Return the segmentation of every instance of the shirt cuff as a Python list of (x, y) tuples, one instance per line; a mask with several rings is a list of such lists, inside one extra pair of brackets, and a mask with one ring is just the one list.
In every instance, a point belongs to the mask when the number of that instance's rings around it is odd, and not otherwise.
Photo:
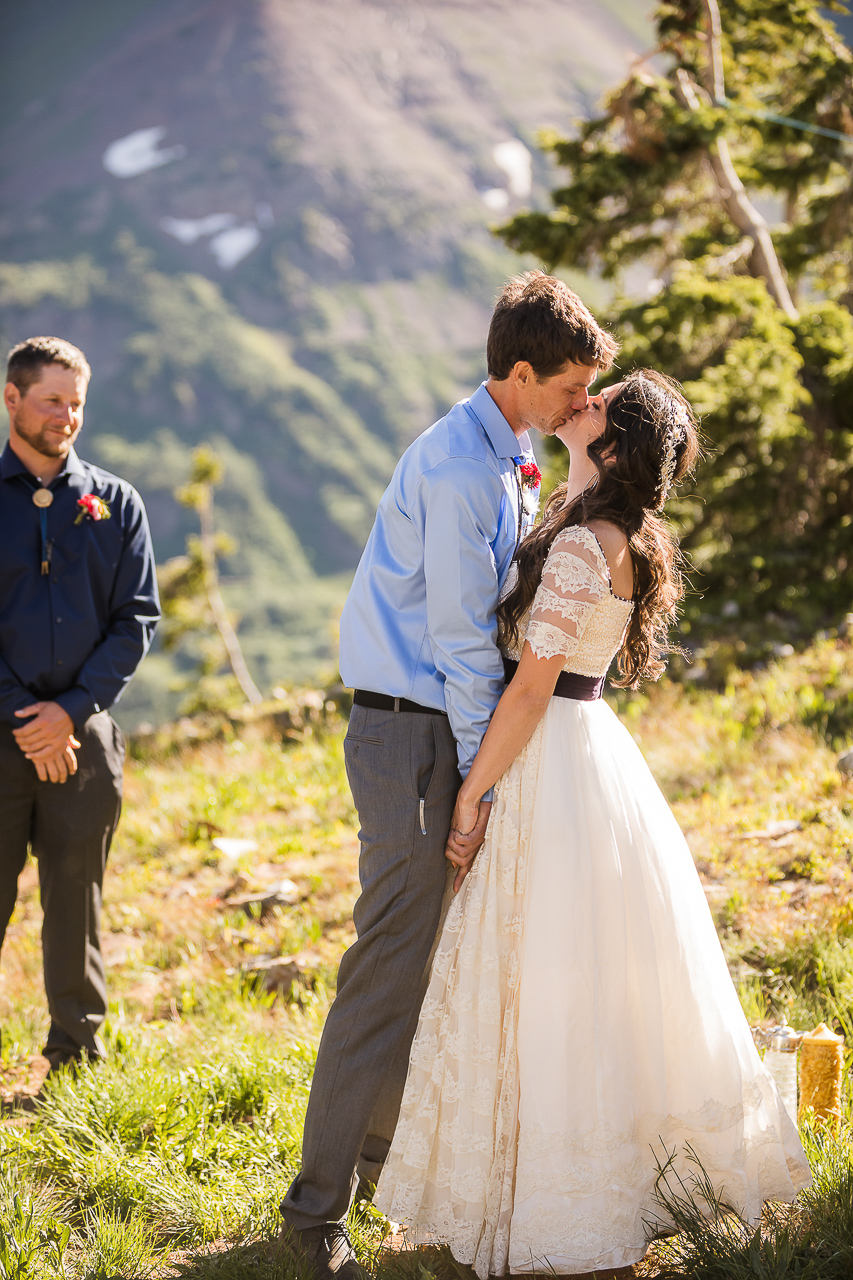
[(51, 700), (56, 702), (70, 716), (76, 729), (80, 729), (90, 717), (100, 711), (101, 709), (88, 692), (81, 686), (75, 686), (65, 692), (58, 695)]

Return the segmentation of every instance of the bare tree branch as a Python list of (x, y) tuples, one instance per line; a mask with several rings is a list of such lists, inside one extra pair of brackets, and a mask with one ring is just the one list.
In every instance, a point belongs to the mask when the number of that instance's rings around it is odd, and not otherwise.
[(248, 702), (254, 706), (262, 702), (262, 697), (247, 668), (238, 639), (230, 620), (220, 591), (216, 563), (216, 548), (212, 508), (212, 488), (210, 483), (201, 483), (199, 487), (197, 507), (201, 529), (200, 547), (204, 570), (205, 588), (213, 618), (225, 646), (231, 668)]
[(722, 56), (722, 26), (717, 0), (703, 0), (703, 5), (708, 23), (708, 56), (706, 64), (706, 85), (714, 103), (722, 103), (725, 98), (725, 86)]
[[(752, 274), (764, 280), (773, 299), (792, 321), (799, 317), (793, 301), (766, 221), (751, 201), (732, 161), (726, 138), (719, 137), (708, 148), (708, 161), (714, 175), (721, 201), (728, 215), (737, 228), (752, 240), (754, 246), (750, 261)], [(705, 87), (712, 101), (719, 104), (725, 101), (725, 88), (722, 57), (720, 11), (716, 0), (702, 0), (708, 24)], [(675, 92), (681, 104), (694, 111), (700, 104), (697, 87), (683, 68), (677, 68)]]

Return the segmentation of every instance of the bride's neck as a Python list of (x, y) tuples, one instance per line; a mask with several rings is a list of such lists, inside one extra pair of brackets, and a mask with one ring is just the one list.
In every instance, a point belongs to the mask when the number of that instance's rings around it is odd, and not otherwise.
[(598, 476), (598, 471), (595, 465), (587, 455), (583, 457), (572, 457), (570, 461), (565, 502), (567, 506), (574, 502), (586, 490), (595, 482)]

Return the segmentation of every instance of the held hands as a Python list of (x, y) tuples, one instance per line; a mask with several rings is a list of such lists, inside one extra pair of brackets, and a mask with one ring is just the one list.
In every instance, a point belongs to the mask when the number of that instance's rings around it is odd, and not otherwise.
[(17, 743), (25, 755), (35, 766), (39, 779), (43, 781), (63, 782), (77, 771), (77, 761), (75, 749), (79, 749), (80, 743), (73, 735), (73, 722), (61, 706), (52, 700), (34, 703), (14, 713), (18, 718), (33, 717), (25, 725), (13, 731)]
[(445, 852), (446, 858), (458, 868), (453, 884), (453, 894), (458, 892), (483, 841), (491, 807), (491, 801), (473, 800), (466, 799), (460, 790), (453, 814)]

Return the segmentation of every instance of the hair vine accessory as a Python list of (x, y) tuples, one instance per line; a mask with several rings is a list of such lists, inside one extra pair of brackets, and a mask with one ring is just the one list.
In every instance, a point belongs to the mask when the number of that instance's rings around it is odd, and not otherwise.
[(659, 507), (663, 506), (673, 479), (676, 467), (677, 455), (677, 445), (681, 435), (681, 428), (687, 424), (688, 418), (684, 409), (680, 408), (672, 422), (668, 424), (664, 449), (660, 483), (657, 493), (657, 503)]

